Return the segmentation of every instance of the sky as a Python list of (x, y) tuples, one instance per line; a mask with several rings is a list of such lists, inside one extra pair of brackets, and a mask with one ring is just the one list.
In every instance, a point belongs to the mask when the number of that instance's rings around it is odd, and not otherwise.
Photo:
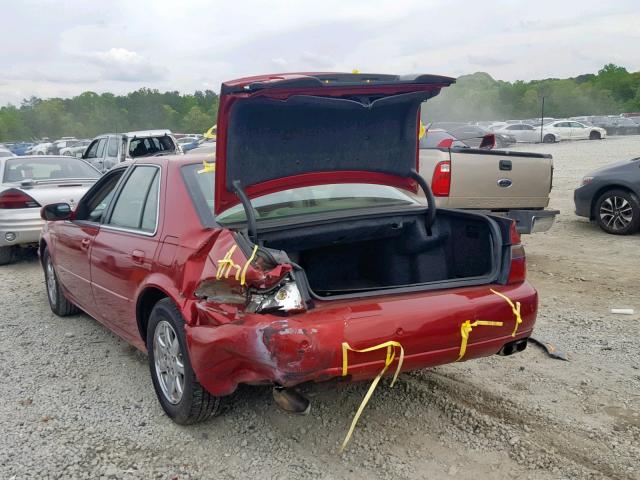
[(500, 80), (527, 80), (552, 77), (561, 78), (596, 72), (606, 63), (619, 64), (634, 72), (640, 69), (640, 0), (539, 0), (533, 1), (421, 0), (369, 1), (351, 0), (295, 1), (273, 0), (185, 0), (181, 1), (151, 0), (0, 0), (1, 45), (0, 50), (0, 105), (19, 104), (25, 97), (70, 97), (86, 91), (124, 93), (143, 87), (185, 92), (209, 89), (219, 92), (221, 81), (250, 75), (296, 71), (354, 71), (382, 73), (428, 73), (455, 76), (483, 71)]

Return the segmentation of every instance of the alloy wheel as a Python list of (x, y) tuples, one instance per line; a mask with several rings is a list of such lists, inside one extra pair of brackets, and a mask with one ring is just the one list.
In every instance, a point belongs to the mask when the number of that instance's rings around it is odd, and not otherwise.
[(178, 404), (181, 400), (184, 392), (185, 380), (185, 373), (184, 362), (177, 334), (173, 327), (169, 322), (162, 320), (157, 325), (154, 333), (153, 346), (154, 362), (157, 379), (163, 394), (168, 401), (172, 404)]
[(599, 212), (600, 218), (605, 225), (610, 229), (618, 231), (627, 228), (632, 221), (633, 217), (633, 208), (626, 199), (618, 196), (610, 196), (601, 203)]
[(45, 273), (46, 271), (46, 276), (47, 290), (49, 298), (51, 304), (55, 306), (57, 301), (57, 286), (54, 268), (50, 257), (47, 257), (46, 266)]

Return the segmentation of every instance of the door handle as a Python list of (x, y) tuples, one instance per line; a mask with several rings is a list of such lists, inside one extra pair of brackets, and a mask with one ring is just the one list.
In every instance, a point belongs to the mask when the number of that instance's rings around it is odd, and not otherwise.
[(87, 238), (83, 238), (81, 241), (81, 248), (84, 250), (88, 249), (89, 246), (91, 242), (91, 240)]
[(132, 260), (136, 263), (141, 264), (144, 262), (145, 254), (143, 251), (138, 250), (134, 250), (131, 254), (131, 256)]
[(499, 165), (499, 169), (505, 171), (511, 171), (512, 169), (512, 164), (511, 160), (500, 160)]

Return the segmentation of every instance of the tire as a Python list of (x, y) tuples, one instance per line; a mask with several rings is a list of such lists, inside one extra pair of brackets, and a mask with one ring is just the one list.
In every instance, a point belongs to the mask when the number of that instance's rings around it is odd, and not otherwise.
[(601, 135), (599, 132), (595, 131), (591, 131), (589, 135), (589, 139), (592, 140), (599, 140), (601, 139)]
[(13, 258), (13, 247), (9, 246), (3, 246), (5, 247), (0, 247), (0, 266), (2, 265), (6, 265), (12, 262)]
[(45, 248), (43, 254), (43, 265), (45, 277), (45, 282), (50, 308), (57, 316), (63, 317), (79, 313), (80, 309), (70, 302), (65, 296), (61, 289), (54, 266), (48, 251), (48, 248)]
[(635, 233), (640, 227), (640, 202), (637, 196), (627, 190), (613, 189), (603, 193), (596, 201), (593, 214), (596, 220), (601, 229), (610, 234), (623, 235), (627, 235)]
[(554, 135), (548, 134), (543, 137), (543, 142), (546, 143), (555, 143), (556, 141), (556, 139)]
[[(165, 413), (177, 424), (186, 425), (202, 422), (217, 414), (220, 406), (220, 397), (215, 397), (205, 390), (198, 381), (191, 366), (186, 344), (184, 321), (179, 311), (171, 299), (166, 298), (156, 303), (151, 312), (148, 324), (147, 335), (147, 343), (149, 366), (154, 388), (158, 399)], [(182, 383), (182, 392), (179, 391)]]

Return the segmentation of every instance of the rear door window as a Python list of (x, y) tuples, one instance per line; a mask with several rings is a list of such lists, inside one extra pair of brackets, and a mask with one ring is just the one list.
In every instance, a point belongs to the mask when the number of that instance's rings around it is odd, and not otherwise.
[[(154, 231), (157, 218), (157, 191), (159, 183), (155, 181), (159, 174), (159, 168), (155, 166), (137, 166), (128, 177), (117, 199), (110, 217), (107, 223), (112, 226), (129, 229)], [(149, 197), (153, 197), (149, 201), (149, 208), (147, 205)]]

